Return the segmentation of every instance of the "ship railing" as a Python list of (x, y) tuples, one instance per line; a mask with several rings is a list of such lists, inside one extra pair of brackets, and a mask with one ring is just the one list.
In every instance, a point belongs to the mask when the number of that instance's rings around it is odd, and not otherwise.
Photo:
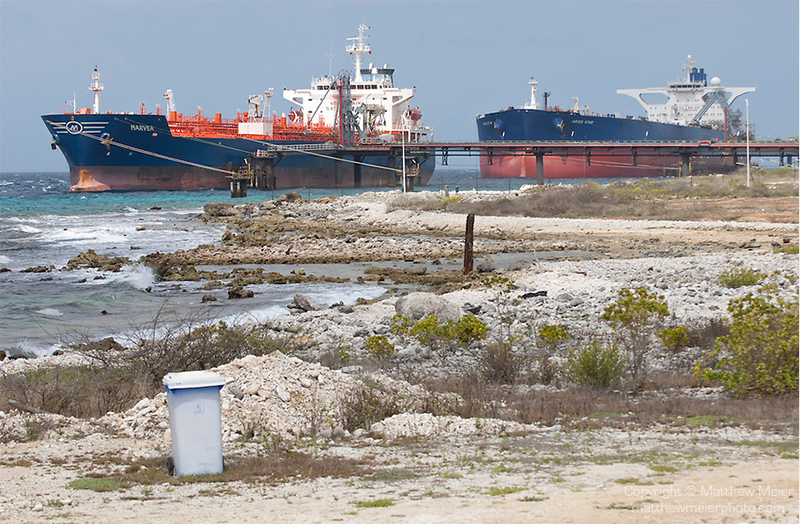
[(696, 140), (503, 140), (486, 139), (484, 140), (479, 140), (479, 143), (487, 144), (510, 145), (537, 145), (541, 144), (550, 145), (580, 145), (584, 144), (599, 145), (607, 144), (610, 145), (631, 144), (652, 145), (696, 144), (700, 141)]
[(266, 149), (257, 149), (255, 156), (258, 157), (268, 157), (272, 153), (284, 151), (310, 151), (329, 150), (336, 149), (337, 145), (333, 142), (323, 142), (325, 143), (313, 144), (294, 144), (284, 145), (272, 144), (268, 145)]

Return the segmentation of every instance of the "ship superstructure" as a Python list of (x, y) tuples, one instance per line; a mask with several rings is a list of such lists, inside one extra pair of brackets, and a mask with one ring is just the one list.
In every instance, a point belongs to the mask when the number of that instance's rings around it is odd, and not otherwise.
[[(694, 67), (694, 61), (689, 54), (684, 69), (686, 73), (685, 78), (678, 82), (670, 82), (667, 88), (617, 89), (617, 93), (630, 96), (637, 100), (647, 112), (647, 121), (686, 126), (703, 126), (725, 131), (727, 138), (736, 137), (741, 131), (741, 111), (732, 109), (731, 106), (738, 97), (749, 92), (755, 92), (756, 87), (724, 88), (719, 77), (712, 77), (709, 84), (705, 70)], [(647, 102), (643, 97), (648, 95), (662, 95), (668, 99), (662, 103)]]
[[(347, 52), (354, 56), (355, 72), (349, 83), (350, 103), (357, 123), (360, 141), (376, 141), (391, 142), (395, 141), (418, 142), (426, 139), (432, 131), (421, 122), (421, 112), (418, 107), (411, 107), (410, 101), (415, 95), (415, 88), (398, 88), (394, 86), (394, 70), (385, 65), (378, 67), (371, 63), (366, 67), (362, 67), (362, 55), (371, 53), (370, 45), (366, 43), (368, 26), (360, 24), (358, 37), (350, 38), (351, 44), (347, 46)], [(289, 114), (294, 124), (327, 125), (337, 122), (342, 118), (339, 114), (339, 94), (341, 90), (337, 88), (337, 79), (329, 76), (313, 78), (309, 89), (284, 90), (283, 95), (285, 99), (297, 104), (301, 107)]]

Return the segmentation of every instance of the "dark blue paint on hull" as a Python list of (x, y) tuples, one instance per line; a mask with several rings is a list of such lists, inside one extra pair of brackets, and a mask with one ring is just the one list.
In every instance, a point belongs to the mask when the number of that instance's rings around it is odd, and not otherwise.
[[(42, 116), (56, 144), (61, 150), (69, 164), (71, 183), (89, 190), (169, 190), (224, 189), (230, 186), (229, 174), (244, 166), (247, 157), (270, 144), (286, 145), (308, 143), (300, 141), (270, 142), (240, 138), (172, 137), (166, 118), (162, 115), (116, 114), (97, 114), (83, 115), (63, 114)], [(318, 188), (337, 187), (335, 178), (336, 160), (313, 155), (286, 157), (276, 161), (273, 175), (276, 188)], [(359, 184), (352, 162), (342, 162), (340, 166), (341, 187), (384, 187), (397, 185), (397, 176), (392, 170), (362, 166)], [(427, 184), (433, 173), (435, 162), (433, 155), (417, 155), (421, 168), (419, 184)], [(384, 156), (366, 156), (362, 162), (387, 167), (389, 160)]]
[[(724, 132), (706, 128), (657, 123), (641, 119), (606, 116), (587, 116), (567, 111), (560, 111), (525, 109), (509, 109), (477, 117), (478, 141), (504, 142), (525, 141), (627, 142), (638, 141), (718, 141), (724, 139)], [(655, 177), (676, 174), (677, 160), (668, 157), (633, 160), (630, 156), (618, 156), (611, 160), (592, 159), (591, 166), (579, 157), (560, 157), (548, 155), (544, 157), (543, 178), (606, 178), (629, 177)], [(496, 157), (490, 161), (484, 154), (480, 160), (481, 176), (485, 178), (537, 177), (535, 158), (531, 156)], [(730, 160), (707, 158), (696, 162), (697, 168), (701, 165), (710, 170), (729, 168)]]
[(477, 117), (479, 141), (534, 141), (557, 140), (595, 141), (683, 141), (724, 140), (724, 133), (713, 129), (660, 123), (634, 118), (620, 118), (601, 116), (586, 116), (566, 111), (549, 111), (529, 109), (511, 109)]

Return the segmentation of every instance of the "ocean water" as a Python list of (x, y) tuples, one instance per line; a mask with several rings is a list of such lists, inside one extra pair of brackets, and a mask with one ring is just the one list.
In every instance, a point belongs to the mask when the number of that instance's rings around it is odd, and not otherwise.
[[(93, 270), (61, 271), (71, 258), (90, 249), (101, 255), (126, 257), (135, 262), (143, 255), (154, 252), (169, 252), (217, 242), (224, 231), (224, 226), (204, 223), (197, 218), (205, 204), (213, 202), (260, 202), (276, 197), (285, 192), (249, 190), (246, 198), (232, 200), (227, 190), (88, 193), (70, 193), (68, 173), (1, 173), (0, 178), (0, 270), (0, 348), (10, 354), (44, 355), (66, 343), (108, 336), (122, 337), (157, 319), (205, 318), (211, 321), (275, 318), (289, 313), (286, 307), (296, 292), (306, 293), (322, 307), (338, 302), (353, 303), (360, 297), (377, 298), (387, 290), (375, 284), (357, 284), (354, 267), (352, 282), (339, 284), (268, 285), (254, 287), (255, 298), (235, 301), (223, 300), (201, 304), (201, 283), (157, 282), (150, 270), (134, 262), (117, 273)], [(417, 191), (448, 189), (509, 190), (531, 183), (531, 179), (480, 179), (477, 170), (439, 169), (429, 185)], [(375, 189), (297, 189), (304, 198), (358, 193)], [(48, 272), (22, 272), (40, 266), (53, 267)], [(283, 266), (285, 274), (296, 268)], [(339, 267), (338, 274), (348, 274)]]

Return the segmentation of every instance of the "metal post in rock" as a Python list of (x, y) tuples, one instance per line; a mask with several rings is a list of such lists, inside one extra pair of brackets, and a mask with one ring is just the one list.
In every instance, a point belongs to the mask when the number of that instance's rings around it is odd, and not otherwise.
[(473, 269), (473, 252), (474, 214), (467, 215), (465, 238), (464, 265), (464, 275), (468, 275)]

